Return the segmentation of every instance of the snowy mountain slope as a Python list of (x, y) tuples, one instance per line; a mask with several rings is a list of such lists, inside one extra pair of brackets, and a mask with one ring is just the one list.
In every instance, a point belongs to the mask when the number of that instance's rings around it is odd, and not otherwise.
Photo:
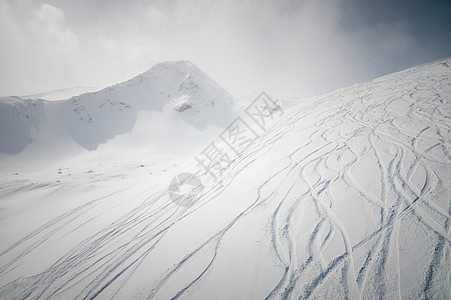
[(203, 195), (193, 206), (186, 208), (175, 205), (168, 196), (168, 183), (180, 172), (197, 172), (196, 160), (164, 172), (150, 172), (131, 163), (118, 174), (112, 167), (91, 165), (91, 172), (82, 172), (76, 157), (71, 161), (70, 176), (50, 168), (18, 175), (3, 174), (0, 189), (1, 206), (0, 233), (0, 295), (6, 299), (109, 299), (113, 298), (154, 299), (182, 298), (191, 299), (346, 299), (409, 299), (420, 298), (447, 299), (451, 297), (451, 198), (450, 145), (451, 85), (450, 68), (434, 63), (400, 72), (311, 99), (285, 111), (284, 116), (241, 155), (235, 155), (230, 166), (212, 175), (202, 174)]
[[(0, 134), (2, 141), (0, 153), (7, 154), (16, 154), (25, 150), (24, 156), (34, 156), (34, 152), (43, 152), (48, 149), (58, 149), (65, 145), (60, 153), (68, 153), (67, 148), (72, 148), (70, 152), (80, 152), (80, 146), (88, 150), (94, 150), (120, 135), (136, 132), (139, 115), (148, 131), (141, 130), (140, 136), (134, 135), (134, 140), (143, 141), (152, 139), (156, 131), (164, 131), (171, 135), (174, 129), (183, 135), (199, 135), (209, 127), (223, 128), (233, 119), (235, 99), (193, 64), (187, 60), (177, 62), (167, 62), (156, 65), (146, 72), (120, 84), (109, 87), (97, 92), (83, 94), (63, 101), (27, 100), (17, 97), (0, 98), (0, 112), (1, 120)], [(183, 111), (175, 110), (184, 102), (190, 108)], [(162, 118), (172, 120), (163, 124), (151, 121)]]
[(0, 153), (18, 153), (30, 143), (33, 137), (37, 134), (41, 117), (44, 109), (44, 105), (42, 100), (25, 100), (18, 97), (11, 97), (6, 101), (0, 101), (0, 138), (2, 142), (0, 145)]

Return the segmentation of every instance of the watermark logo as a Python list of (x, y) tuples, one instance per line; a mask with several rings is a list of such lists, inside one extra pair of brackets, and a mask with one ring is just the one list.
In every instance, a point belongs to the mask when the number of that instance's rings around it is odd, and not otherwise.
[(171, 180), (168, 191), (170, 199), (176, 204), (183, 207), (189, 207), (193, 205), (198, 199), (202, 194), (203, 186), (200, 179), (194, 174), (188, 173), (180, 173)]
[(278, 117), (282, 116), (284, 112), (278, 102), (271, 99), (266, 93), (262, 92), (245, 110), (246, 114), (264, 131), (266, 131), (268, 126), (275, 121), (274, 117)]
[(244, 110), (249, 119), (257, 128), (253, 129), (242, 117), (238, 117), (218, 136), (222, 143), (211, 142), (196, 158), (198, 170), (194, 173), (182, 173), (173, 178), (169, 186), (169, 195), (172, 201), (176, 204), (183, 207), (190, 207), (202, 196), (203, 187), (201, 177), (207, 175), (216, 182), (237, 158), (241, 156), (260, 136), (258, 132), (266, 132), (269, 127), (275, 122), (278, 117), (282, 116), (284, 112), (279, 103), (270, 98), (267, 94), (263, 92)]

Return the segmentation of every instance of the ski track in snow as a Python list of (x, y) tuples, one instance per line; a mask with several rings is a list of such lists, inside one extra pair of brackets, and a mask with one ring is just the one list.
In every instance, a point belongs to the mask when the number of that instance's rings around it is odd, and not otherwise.
[[(0, 294), (19, 299), (71, 298), (82, 299), (121, 297), (125, 287), (144, 271), (140, 268), (176, 226), (218, 200), (249, 166), (268, 163), (264, 159), (268, 154), (285, 157), (256, 187), (251, 180), (248, 185), (255, 191), (255, 198), (218, 230), (208, 235), (197, 246), (186, 249), (182, 258), (160, 271), (136, 297), (152, 299), (167, 298), (172, 282), (177, 282), (178, 289), (169, 296), (173, 299), (194, 297), (216, 267), (222, 250), (226, 245), (233, 228), (262, 209), (266, 216), (253, 225), (265, 228), (265, 237), (271, 246), (269, 258), (278, 265), (280, 277), (269, 286), (263, 286), (265, 299), (316, 299), (334, 295), (333, 299), (451, 298), (450, 170), (451, 92), (449, 73), (445, 70), (425, 76), (423, 66), (334, 92), (317, 99), (316, 103), (302, 104), (287, 111), (283, 119), (261, 137), (244, 155), (237, 157), (222, 179), (216, 182), (211, 178), (204, 185), (204, 195), (196, 205), (187, 209), (175, 207), (170, 201), (165, 188), (140, 190), (136, 185), (118, 189), (70, 210), (26, 235), (0, 253), (0, 278), (4, 278), (25, 262), (26, 258), (38, 251), (43, 251), (47, 241), (68, 228), (73, 228), (67, 234), (83, 230), (97, 215), (85, 219), (101, 202), (128, 192), (124, 199), (135, 198), (140, 204), (90, 235), (82, 235), (76, 245), (43, 272), (29, 278), (23, 286), (1, 280)], [(355, 223), (343, 218), (342, 200), (360, 204), (356, 214), (367, 213), (368, 224)], [(191, 263), (201, 259), (206, 262), (181, 283), (177, 276)], [(425, 248), (425, 254), (417, 261), (407, 261), (417, 238), (427, 242), (416, 247)], [(406, 274), (415, 281), (406, 283), (405, 264), (415, 264), (414, 274)], [(288, 140), (295, 147), (284, 147)], [(262, 287), (254, 286), (256, 291), (262, 292)], [(446, 201), (435, 201), (441, 196)], [(376, 184), (380, 188), (368, 189)]]

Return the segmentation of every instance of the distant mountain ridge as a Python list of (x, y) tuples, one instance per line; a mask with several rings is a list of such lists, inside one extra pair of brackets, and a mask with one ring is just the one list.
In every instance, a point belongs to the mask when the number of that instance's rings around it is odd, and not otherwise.
[[(124, 82), (106, 88), (96, 92), (86, 93), (59, 101), (48, 101), (40, 99), (24, 99), (16, 96), (0, 98), (0, 154), (16, 154), (21, 152), (31, 144), (37, 142), (41, 142), (47, 147), (58, 147), (64, 140), (65, 144), (73, 142), (88, 150), (97, 149), (100, 144), (105, 143), (118, 135), (132, 132), (140, 111), (164, 113), (176, 123), (181, 122), (193, 127), (200, 131), (204, 130), (208, 126), (225, 127), (232, 119), (234, 114), (233, 109), (236, 99), (216, 83), (190, 61), (163, 62), (154, 66), (147, 71)], [(183, 110), (177, 109), (183, 105)]]

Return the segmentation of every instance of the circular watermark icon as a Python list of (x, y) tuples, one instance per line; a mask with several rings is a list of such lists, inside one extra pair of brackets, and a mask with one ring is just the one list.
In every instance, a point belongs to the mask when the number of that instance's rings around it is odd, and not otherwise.
[(199, 199), (202, 194), (203, 186), (200, 179), (195, 175), (191, 173), (180, 173), (172, 179), (169, 185), (168, 191), (170, 199), (176, 204), (183, 207), (190, 207)]

